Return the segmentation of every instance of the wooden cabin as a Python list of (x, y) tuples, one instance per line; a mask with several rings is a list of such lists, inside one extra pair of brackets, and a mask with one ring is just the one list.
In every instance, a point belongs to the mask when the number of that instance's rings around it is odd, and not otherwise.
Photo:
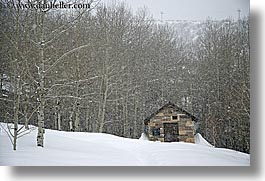
[(157, 111), (144, 120), (145, 127), (144, 131), (150, 141), (173, 142), (185, 142), (194, 143), (194, 135), (195, 131), (194, 126), (195, 122), (197, 122), (197, 118), (192, 115), (186, 111), (182, 109), (170, 102), (163, 106)]

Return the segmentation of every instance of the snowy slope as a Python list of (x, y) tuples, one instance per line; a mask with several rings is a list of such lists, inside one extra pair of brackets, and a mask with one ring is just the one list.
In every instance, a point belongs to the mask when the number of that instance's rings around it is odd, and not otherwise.
[(148, 141), (142, 138), (138, 140), (134, 139), (128, 139), (106, 134), (94, 133), (87, 133), (67, 132), (50, 130), (46, 130), (45, 137), (45, 148), (36, 147), (36, 130), (18, 140), (18, 150), (14, 152), (6, 134), (1, 129), (0, 134), (0, 165), (55, 165), (62, 166), (73, 165), (80, 166), (84, 165), (107, 166), (161, 166), (166, 165), (175, 166), (246, 166), (250, 165), (250, 155), (226, 149), (220, 149), (202, 145), (187, 143), (164, 143)]

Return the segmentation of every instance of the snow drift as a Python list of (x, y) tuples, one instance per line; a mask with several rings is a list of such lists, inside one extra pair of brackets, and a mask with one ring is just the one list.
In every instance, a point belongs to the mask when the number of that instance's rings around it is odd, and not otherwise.
[(197, 144), (210, 147), (215, 147), (212, 145), (203, 138), (200, 133), (197, 133), (195, 136), (195, 144)]
[(0, 165), (21, 166), (21, 165), (58, 166), (66, 166), (70, 165), (83, 166), (250, 166), (250, 156), (247, 154), (227, 149), (209, 147), (209, 143), (202, 138), (201, 135), (197, 135), (196, 138), (198, 144), (184, 143), (166, 143), (146, 141), (146, 139), (143, 134), (140, 140), (117, 137), (113, 135), (98, 133), (68, 132), (49, 130), (47, 128), (45, 135), (45, 147), (36, 147), (36, 140), (37, 130), (35, 130), (29, 134), (22, 137), (18, 140), (17, 152), (12, 150), (12, 146), (6, 134), (3, 130), (0, 133)]

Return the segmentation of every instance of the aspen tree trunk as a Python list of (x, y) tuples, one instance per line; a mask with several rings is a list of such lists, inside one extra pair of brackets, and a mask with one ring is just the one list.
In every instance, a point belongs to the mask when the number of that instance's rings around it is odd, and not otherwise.
[[(2, 72), (0, 79), (0, 90), (2, 91), (3, 90), (2, 86), (3, 88), (3, 74)], [(2, 93), (2, 92), (1, 92), (1, 93)]]
[(59, 99), (56, 100), (56, 104), (55, 111), (56, 109), (55, 118), (55, 129), (59, 130), (60, 132), (61, 128), (61, 118), (60, 107), (60, 103)]
[(73, 110), (70, 114), (69, 120), (70, 118), (69, 123), (69, 127), (70, 131), (74, 131), (73, 124), (73, 112), (74, 112)]
[[(69, 125), (70, 127), (70, 131), (79, 131), (80, 122), (79, 119), (79, 104), (80, 104), (78, 100), (76, 99), (74, 103), (73, 108), (70, 114), (70, 120)], [(77, 97), (79, 96), (79, 92), (78, 94), (79, 89), (79, 85), (76, 81), (75, 94), (73, 94)]]
[[(44, 79), (45, 75), (44, 54), (44, 42), (45, 44), (44, 35), (44, 30), (45, 16), (45, 12), (41, 12), (41, 17), (40, 38), (41, 42), (40, 47), (40, 62), (39, 72), (38, 72), (40, 80), (39, 85), (39, 97), (38, 104), (39, 102), (38, 113), (38, 129), (37, 142), (37, 146), (43, 147), (44, 145), (44, 132), (45, 134), (44, 125), (44, 108), (45, 104), (44, 95)], [(47, 2), (48, 1), (44, 0), (44, 4), (47, 4)]]
[(61, 114), (59, 110), (58, 115), (58, 130), (61, 131)]
[(88, 105), (86, 111), (86, 115), (85, 126), (86, 132), (89, 132), (90, 128), (89, 130), (89, 107)]
[(103, 131), (105, 117), (106, 107), (107, 100), (108, 84), (107, 79), (105, 76), (103, 81), (105, 82), (104, 85), (105, 83), (104, 89), (105, 87), (103, 95), (102, 109), (99, 122), (99, 132), (102, 133)]
[(55, 103), (54, 116), (54, 129), (57, 130), (58, 129), (57, 122), (58, 114), (57, 116), (58, 110), (58, 103), (57, 105), (58, 101), (58, 98)]
[[(99, 133), (100, 129), (100, 123), (102, 111), (103, 94), (104, 80), (104, 75), (102, 77), (102, 79), (100, 85), (100, 89), (99, 91), (100, 95), (98, 107), (98, 115), (96, 128)], [(103, 66), (103, 72), (104, 72), (104, 64)], [(101, 73), (103, 74), (104, 74), (104, 73)]]
[(73, 128), (73, 124), (72, 120), (70, 120), (69, 125), (70, 132), (71, 131), (75, 130)]
[[(73, 108), (70, 115), (70, 120), (69, 124), (70, 128), (70, 131), (80, 131), (80, 107), (79, 109), (80, 105), (80, 102), (77, 100), (75, 100), (75, 104), (74, 102)], [(75, 96), (77, 97), (79, 96), (78, 92), (78, 88), (79, 86), (77, 83), (77, 87), (75, 88), (77, 88)]]
[(131, 136), (131, 128), (129, 128), (128, 115), (128, 93), (130, 92), (127, 92), (126, 95), (126, 100), (125, 104), (126, 102), (125, 116), (126, 123), (125, 127), (127, 131), (126, 135), (129, 136)]
[[(74, 125), (74, 131), (77, 132), (81, 131), (80, 126), (80, 102), (77, 98), (74, 105), (74, 112), (75, 116)], [(80, 63), (79, 57), (77, 52), (75, 55), (76, 60), (75, 64), (76, 62), (76, 67), (75, 74), (76, 80), (80, 80), (80, 69), (79, 65), (80, 67), (79, 61)], [(78, 82), (79, 81), (76, 81), (75, 86), (76, 86), (75, 89), (75, 95), (78, 99), (79, 95), (79, 86), (80, 86)]]
[[(103, 73), (103, 77), (102, 80), (100, 93), (102, 94), (102, 100), (100, 101), (99, 116), (98, 124), (99, 126), (98, 130), (101, 134), (103, 131), (105, 117), (106, 107), (107, 100), (108, 86), (108, 80), (107, 73), (106, 60), (104, 60), (102, 72)], [(106, 59), (109, 59), (108, 52), (108, 48), (106, 48)]]
[[(119, 120), (120, 118), (120, 117), (119, 114), (120, 116), (119, 111), (120, 113), (119, 106), (119, 102), (117, 99), (115, 102), (115, 114), (116, 112), (115, 116), (115, 120)], [(116, 128), (116, 125), (115, 127), (115, 131), (118, 131), (118, 134), (120, 134), (120, 130)], [(115, 94), (116, 96), (114, 97), (118, 97), (118, 94), (116, 89)]]
[(216, 130), (215, 132), (216, 128), (217, 127), (213, 126), (212, 129), (213, 134), (212, 132), (213, 140), (213, 146), (216, 146), (216, 133), (215, 135)]
[[(69, 120), (70, 118), (69, 123), (69, 127), (70, 131), (74, 131), (74, 129), (73, 125), (74, 127), (73, 122), (74, 110), (72, 110), (70, 114)], [(74, 106), (75, 108), (75, 105)]]
[(79, 118), (80, 114), (79, 104), (80, 105), (79, 101), (78, 100), (76, 104), (75, 120), (75, 127), (74, 125), (75, 129), (75, 133), (76, 132), (80, 131), (80, 116)]
[(122, 114), (123, 128), (123, 136), (126, 137), (126, 126), (124, 126), (128, 123), (126, 123), (125, 112), (125, 108), (126, 110), (125, 105), (125, 96), (122, 102), (123, 107), (122, 108)]
[[(44, 131), (45, 133), (44, 126), (44, 100), (44, 77), (43, 73), (44, 69), (44, 62), (42, 62), (40, 68), (40, 78), (41, 76), (39, 91), (39, 101), (38, 118), (38, 129), (37, 142), (37, 146), (39, 146), (43, 147), (44, 145)], [(41, 57), (43, 58), (44, 54), (43, 56), (43, 48), (41, 51)]]
[(137, 138), (137, 113), (138, 101), (136, 96), (134, 96), (134, 127), (133, 131), (134, 129), (133, 134), (133, 138)]
[(20, 76), (17, 76), (16, 82), (17, 82), (15, 95), (16, 99), (15, 98), (14, 113), (14, 135), (13, 140), (14, 138), (13, 146), (13, 150), (16, 150), (17, 144), (18, 128), (18, 118), (20, 103), (20, 96), (21, 92), (20, 87)]
[(29, 96), (27, 91), (25, 91), (25, 96), (26, 100), (25, 98), (24, 112), (24, 120), (25, 122), (24, 123), (25, 129), (29, 129), (28, 123), (29, 125), (28, 111), (29, 113), (28, 108), (29, 100)]
[(54, 129), (57, 130), (58, 130), (57, 123), (57, 113), (55, 111), (54, 116), (54, 121), (55, 119), (54, 124)]
[(25, 129), (29, 129), (29, 124), (28, 126), (29, 120), (25, 114), (25, 122), (24, 126), (25, 124)]
[(27, 108), (28, 108), (26, 103), (25, 108), (25, 114), (24, 112), (25, 116), (24, 114), (25, 124), (24, 122), (25, 129), (29, 129), (28, 123), (29, 125), (28, 113)]
[[(100, 123), (100, 119), (102, 112), (101, 107), (102, 103), (101, 99), (102, 95), (101, 97), (102, 92), (102, 88), (100, 88), (100, 99), (98, 109), (98, 117), (97, 122), (96, 129), (99, 133)], [(101, 84), (102, 86), (102, 83)]]
[(126, 92), (123, 103), (123, 123), (124, 121), (123, 129), (123, 133), (124, 137), (127, 137), (128, 135), (128, 126), (127, 111), (128, 113), (127, 108), (127, 96), (128, 92)]
[[(13, 150), (16, 150), (17, 145), (18, 129), (18, 124), (20, 103), (20, 96), (21, 92), (20, 87), (20, 82), (21, 78), (19, 74), (19, 72), (15, 78), (16, 84), (14, 95), (15, 100), (14, 101), (14, 108), (13, 106), (14, 112), (14, 125), (13, 146)], [(16, 33), (17, 37), (19, 34), (19, 30), (18, 32), (19, 26), (19, 18), (20, 10), (18, 9), (16, 20)], [(20, 68), (18, 63), (15, 69), (17, 71), (19, 71)]]

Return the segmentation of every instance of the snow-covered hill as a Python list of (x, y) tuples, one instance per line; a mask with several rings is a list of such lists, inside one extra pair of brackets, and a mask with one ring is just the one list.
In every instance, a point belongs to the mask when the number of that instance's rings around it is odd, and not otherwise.
[(0, 132), (0, 165), (51, 165), (64, 166), (73, 165), (80, 166), (84, 165), (93, 166), (211, 166), (246, 166), (250, 165), (250, 155), (231, 150), (225, 149), (215, 148), (203, 141), (201, 136), (197, 136), (197, 140), (198, 141), (204, 144), (178, 143), (169, 143), (153, 142), (145, 140), (142, 136), (140, 140), (123, 138), (106, 134), (95, 133), (67, 132), (51, 130), (46, 130), (45, 137), (45, 148), (36, 147), (36, 130), (18, 140), (18, 150), (14, 152), (7, 136), (2, 129)]

